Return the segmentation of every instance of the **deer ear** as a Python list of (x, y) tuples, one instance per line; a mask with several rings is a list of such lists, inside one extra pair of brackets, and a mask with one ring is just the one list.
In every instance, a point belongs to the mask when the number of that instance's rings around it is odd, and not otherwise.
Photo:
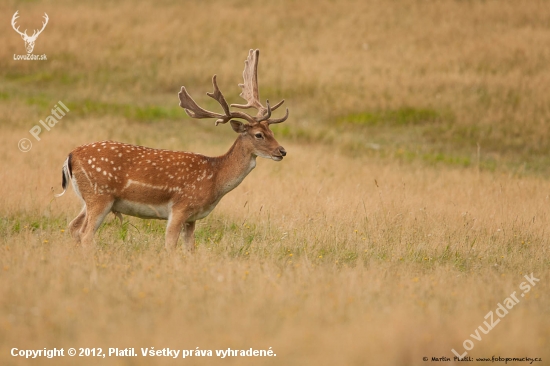
[(230, 120), (231, 125), (234, 131), (238, 133), (243, 133), (247, 131), (247, 126), (249, 125), (246, 125), (243, 123), (239, 121), (234, 120)]

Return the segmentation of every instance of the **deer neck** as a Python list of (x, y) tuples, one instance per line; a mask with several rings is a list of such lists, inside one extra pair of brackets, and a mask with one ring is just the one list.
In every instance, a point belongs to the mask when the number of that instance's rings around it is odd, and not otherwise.
[(252, 170), (256, 165), (256, 156), (253, 152), (252, 148), (246, 143), (242, 135), (240, 135), (227, 153), (217, 158), (216, 158), (219, 169), (217, 176), (216, 183), (219, 192), (223, 195), (237, 187)]

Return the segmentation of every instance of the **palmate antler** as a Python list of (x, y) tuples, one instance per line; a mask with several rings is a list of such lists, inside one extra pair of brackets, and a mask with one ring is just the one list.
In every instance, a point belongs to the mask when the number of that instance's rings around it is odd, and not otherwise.
[(258, 110), (257, 118), (260, 118), (261, 121), (268, 121), (269, 124), (284, 122), (288, 117), (288, 108), (284, 117), (279, 119), (269, 119), (271, 115), (271, 111), (275, 110), (284, 103), (284, 99), (271, 108), (268, 100), (266, 100), (267, 108), (262, 105), (260, 101), (257, 75), (257, 71), (259, 59), (259, 49), (255, 50), (250, 50), (247, 58), (245, 61), (245, 67), (243, 73), (243, 77), (244, 83), (238, 85), (243, 89), (240, 96), (248, 102), (244, 105), (240, 104), (232, 104), (231, 107), (239, 108), (243, 109), (254, 108)]
[(266, 102), (267, 107), (264, 107), (259, 101), (259, 94), (257, 78), (257, 68), (259, 56), (259, 50), (250, 50), (247, 60), (245, 62), (245, 67), (243, 74), (244, 83), (238, 85), (243, 89), (240, 96), (248, 102), (244, 105), (234, 104), (230, 106), (243, 109), (254, 108), (258, 110), (258, 114), (254, 117), (244, 112), (236, 111), (230, 111), (229, 107), (223, 95), (219, 89), (216, 80), (216, 75), (213, 76), (212, 81), (214, 89), (213, 93), (207, 93), (207, 95), (216, 100), (223, 108), (225, 114), (208, 111), (198, 106), (183, 85), (179, 94), (180, 105), (190, 117), (199, 119), (208, 118), (217, 118), (216, 125), (220, 123), (226, 123), (233, 118), (238, 118), (246, 120), (251, 125), (265, 121), (269, 124), (280, 123), (285, 121), (289, 115), (288, 108), (284, 117), (277, 119), (270, 119), (272, 111), (276, 109), (285, 102), (283, 100), (271, 108), (268, 99)]

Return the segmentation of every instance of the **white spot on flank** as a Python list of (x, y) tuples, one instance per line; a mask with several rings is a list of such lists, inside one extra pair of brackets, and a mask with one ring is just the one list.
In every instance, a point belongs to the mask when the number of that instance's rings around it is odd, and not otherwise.
[(96, 169), (97, 172), (100, 172), (101, 170), (100, 166), (99, 168), (98, 166)]
[(92, 162), (92, 160), (90, 159), (88, 159), (88, 164), (91, 164)]

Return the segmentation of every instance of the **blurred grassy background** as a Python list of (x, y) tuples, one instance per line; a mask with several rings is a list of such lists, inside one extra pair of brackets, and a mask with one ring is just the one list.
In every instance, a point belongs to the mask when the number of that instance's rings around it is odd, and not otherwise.
[[(550, 15), (545, 1), (516, 2), (512, 1), (433, 1), (352, 1), (311, 3), (290, 1), (269, 2), (211, 1), (198, 3), (165, 1), (140, 3), (99, 1), (92, 3), (67, 2), (5, 2), (2, 9), (7, 18), (13, 9), (20, 9), (22, 28), (36, 28), (43, 11), (48, 10), (51, 20), (46, 32), (38, 38), (35, 53), (49, 53), (49, 62), (14, 62), (11, 55), (23, 52), (21, 41), (5, 21), (3, 25), (4, 46), (0, 52), (1, 100), (6, 123), (24, 128), (31, 126), (60, 99), (72, 108), (72, 119), (110, 115), (133, 121), (154, 123), (165, 120), (181, 120), (175, 94), (183, 83), (197, 96), (209, 90), (209, 77), (217, 72), (221, 89), (231, 101), (239, 100), (236, 85), (240, 78), (243, 56), (251, 47), (263, 50), (260, 68), (263, 98), (287, 98), (293, 114), (293, 124), (281, 126), (279, 134), (300, 141), (324, 142), (349, 153), (464, 166), (477, 165), (487, 169), (504, 169), (516, 173), (532, 172), (547, 175), (549, 164), (550, 98), (547, 92), (550, 62)], [(25, 116), (9, 113), (15, 109), (25, 109)]]
[[(27, 364), (8, 355), (11, 348), (74, 347), (275, 348), (277, 359), (230, 359), (227, 364), (423, 365), (422, 356), (450, 356), (483, 320), (483, 316), (518, 287), (525, 274), (534, 272), (542, 281), (471, 353), (476, 356), (550, 357), (548, 224), (550, 156), (550, 48), (550, 14), (547, 1), (212, 1), (192, 2), (170, 1), (7, 1), (0, 3), (0, 120), (0, 277), (0, 364)], [(76, 248), (64, 229), (81, 207), (72, 193), (54, 201), (51, 187), (59, 193), (61, 164), (69, 151), (82, 143), (110, 139), (160, 148), (194, 151), (210, 155), (224, 154), (236, 136), (230, 128), (188, 118), (178, 105), (177, 93), (183, 84), (200, 105), (219, 111), (219, 106), (204, 94), (212, 89), (210, 78), (217, 73), (219, 86), (230, 103), (241, 102), (237, 85), (242, 79), (243, 62), (250, 48), (261, 49), (259, 72), (261, 98), (276, 101), (284, 97), (291, 114), (287, 122), (273, 127), (277, 139), (290, 153), (281, 164), (265, 161), (197, 227), (198, 252), (191, 257), (182, 251), (170, 257), (163, 252), (164, 222), (126, 218), (122, 226), (110, 217), (97, 235), (98, 247), (92, 254)], [(38, 28), (45, 11), (51, 22), (37, 40), (34, 53), (47, 55), (48, 61), (13, 61), (13, 54), (25, 54), (23, 42), (10, 26), (10, 18), (18, 9), (21, 29)], [(61, 100), (71, 111), (37, 143), (27, 132)], [(110, 359), (100, 363), (121, 365), (150, 364), (151, 359)], [(25, 136), (35, 143), (26, 155), (15, 146)], [(74, 364), (74, 359), (54, 359), (51, 364)], [(84, 364), (99, 364), (95, 359), (77, 359)], [(212, 358), (193, 362), (212, 365)]]

